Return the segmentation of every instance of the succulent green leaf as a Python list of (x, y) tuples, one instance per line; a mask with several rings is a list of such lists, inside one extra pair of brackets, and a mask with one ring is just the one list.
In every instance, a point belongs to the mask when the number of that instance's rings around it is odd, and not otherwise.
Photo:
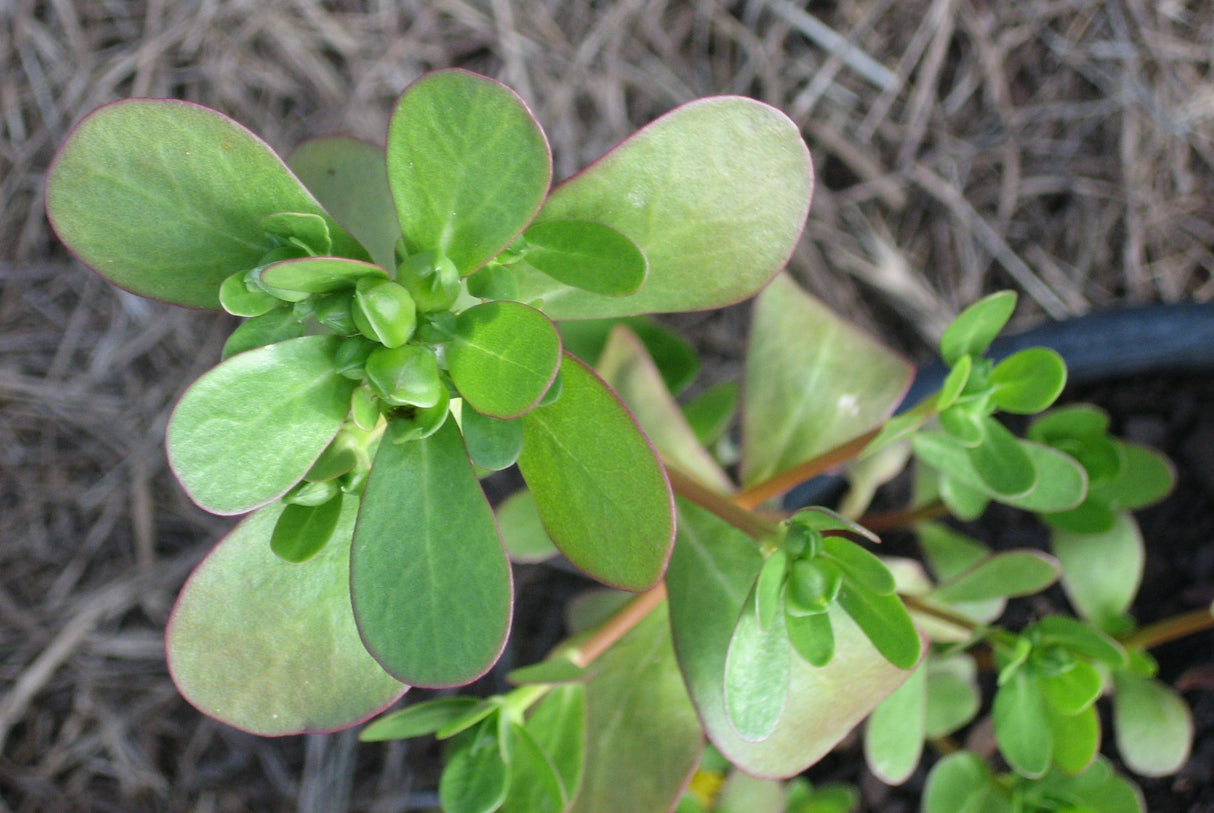
[(310, 561), (297, 565), (284, 562), (270, 551), (270, 538), (283, 508), (279, 504), (265, 507), (239, 523), (200, 563), (182, 589), (167, 625), (166, 648), (170, 672), (182, 695), (205, 714), (262, 737), (333, 730), (353, 725), (386, 708), (403, 694), (406, 687), (385, 673), (366, 651), (359, 638), (350, 604), (348, 572), (350, 539), (359, 500), (351, 496), (345, 500), (333, 539)]
[(449, 722), (463, 715), (482, 702), (476, 698), (468, 696), (449, 696), (420, 702), (379, 717), (360, 732), (359, 740), (365, 742), (405, 739), (433, 734)]
[(1105, 501), (1115, 510), (1136, 510), (1159, 501), (1170, 493), (1175, 484), (1176, 475), (1174, 467), (1167, 457), (1152, 449), (1141, 445), (1124, 442), (1115, 442), (1124, 461), (1118, 476), (1093, 485), (1093, 493)]
[(427, 347), (417, 344), (407, 344), (395, 347), (377, 347), (366, 357), (365, 370), (368, 382), (377, 395), (386, 403), (397, 406), (410, 406), (426, 409), (443, 403), (448, 395), (441, 379), (435, 354)]
[(510, 558), (515, 562), (532, 563), (547, 560), (559, 553), (543, 526), (534, 499), (529, 490), (524, 488), (516, 492), (497, 506), (498, 523)]
[(387, 179), (384, 150), (375, 144), (344, 136), (332, 136), (312, 139), (303, 143), (287, 159), (287, 164), (336, 221), (346, 228), (367, 250), (376, 264), (388, 268), (394, 263), (394, 247), (400, 236), (400, 228)]
[(818, 613), (796, 614), (790, 611), (786, 612), (785, 621), (789, 639), (794, 649), (806, 662), (815, 667), (825, 667), (833, 659), (835, 651), (835, 643), (833, 626), (829, 606), (826, 611)]
[(1026, 493), (1017, 495), (999, 494), (979, 475), (966, 449), (954, 440), (940, 432), (919, 432), (912, 440), (912, 446), (918, 459), (940, 472), (945, 473), (965, 486), (997, 499), (1001, 502), (1024, 510), (1044, 513), (1068, 510), (1081, 504), (1087, 493), (1087, 476), (1082, 466), (1072, 458), (1047, 446), (1025, 441), (1018, 442), (1021, 449), (1028, 454), (1037, 475), (1036, 485)]
[(1143, 776), (1163, 776), (1176, 772), (1187, 762), (1194, 734), (1194, 724), (1191, 713), (1183, 698), (1172, 689), (1158, 681), (1133, 674), (1127, 671), (1119, 671), (1114, 674), (1115, 692), (1113, 699), (1114, 727), (1118, 752), (1131, 770)]
[(770, 736), (783, 713), (787, 697), (791, 650), (787, 632), (784, 627), (782, 613), (773, 613), (772, 623), (761, 627), (753, 601), (748, 601), (743, 606), (729, 643), (726, 657), (724, 689), (726, 707), (730, 722), (740, 737), (747, 742), (759, 742)]
[(826, 536), (823, 541), (823, 553), (842, 569), (845, 579), (866, 591), (883, 596), (891, 595), (897, 590), (893, 575), (880, 559), (859, 545), (841, 536)]
[(1046, 713), (1053, 745), (1052, 761), (1057, 768), (1068, 774), (1078, 774), (1087, 769), (1099, 752), (1101, 741), (1101, 728), (1098, 714), (1094, 705), (1089, 705), (1072, 715), (1065, 714), (1047, 703)]
[(284, 302), (259, 286), (249, 284), (249, 271), (239, 271), (227, 277), (221, 284), (219, 290), (219, 305), (230, 314), (241, 317), (256, 317), (286, 306)]
[(902, 784), (912, 775), (921, 757), (926, 732), (927, 698), (926, 680), (928, 671), (924, 666), (915, 670), (907, 680), (875, 709), (867, 721), (864, 739), (865, 759), (870, 769), (882, 782), (892, 785)]
[(938, 580), (942, 582), (956, 577), (989, 557), (992, 553), (987, 546), (940, 523), (934, 522), (921, 522), (914, 527), (924, 555)]
[(1029, 493), (1039, 480), (1032, 456), (1024, 449), (1021, 442), (1002, 423), (987, 415), (981, 422), (982, 439), (978, 444), (967, 447), (967, 454), (974, 469), (992, 494), (997, 497), (1017, 497)]
[(646, 590), (660, 580), (673, 546), (674, 530), (673, 500), (667, 478), (654, 450), (627, 409), (592, 371), (567, 354), (561, 369), (563, 392), (555, 403), (532, 410), (521, 418), (524, 428), (524, 448), (518, 462), (549, 536), (574, 565), (605, 584), (634, 591)]
[(1042, 515), (1042, 519), (1053, 529), (1079, 534), (1101, 534), (1109, 532), (1115, 526), (1117, 514), (1096, 494), (1093, 486), (1084, 502), (1077, 507), (1068, 511)]
[(973, 658), (967, 654), (962, 653), (943, 660), (930, 660), (927, 666), (926, 713), (925, 735), (931, 739), (948, 736), (974, 719), (981, 707), (981, 695), (977, 683), (977, 668)]
[(1051, 546), (1062, 567), (1062, 584), (1069, 599), (1080, 615), (1103, 627), (1126, 612), (1137, 594), (1142, 578), (1145, 560), (1143, 539), (1136, 521), (1127, 513), (1116, 514), (1113, 527), (1108, 532), (1097, 534), (1077, 533), (1055, 529), (1051, 536)]
[(566, 285), (606, 296), (620, 296), (635, 293), (642, 285), (648, 272), (648, 263), (642, 250), (625, 235), (605, 224), (586, 220), (551, 220), (533, 225), (523, 233), (527, 246), (524, 261), (530, 266)]
[(1058, 804), (1070, 805), (1070, 809), (1083, 811), (1094, 810), (1100, 813), (1144, 813), (1145, 809), (1141, 791), (1126, 779), (1115, 774), (1107, 761), (1099, 755), (1083, 773), (1073, 776), (1060, 771), (1053, 771), (1043, 779), (1030, 786), (1028, 796), (1035, 797), (1028, 800), (1030, 804), (1038, 803), (1056, 808)]
[(756, 300), (744, 382), (746, 405), (742, 425), (743, 445), (742, 484), (751, 486), (867, 432), (887, 417), (898, 404), (912, 376), (912, 366), (801, 290), (788, 275), (778, 275)]
[(684, 391), (698, 376), (700, 364), (698, 355), (688, 342), (678, 334), (646, 316), (561, 322), (558, 327), (566, 350), (592, 366), (596, 366), (614, 328), (622, 324), (638, 337), (657, 366), (666, 385), (672, 394), (677, 395)]
[(809, 154), (796, 125), (774, 108), (753, 100), (736, 97), (718, 97), (690, 102), (647, 126), (582, 172), (554, 189), (535, 222), (575, 219), (601, 222), (623, 233), (641, 249), (649, 263), (649, 275), (638, 292), (628, 297), (608, 297), (562, 285), (541, 273), (521, 269), (520, 300), (544, 300), (544, 311), (556, 320), (579, 319), (710, 308), (740, 301), (758, 290), (785, 264), (803, 229), (812, 189), (812, 169)]
[(781, 549), (775, 551), (766, 559), (755, 584), (756, 611), (760, 628), (767, 629), (774, 620), (776, 615), (781, 609), (781, 600), (789, 565), (787, 553)]
[(353, 288), (359, 279), (366, 277), (385, 279), (389, 276), (383, 268), (366, 262), (333, 257), (309, 257), (283, 261), (271, 264), (262, 269), (259, 274), (261, 281), (272, 288), (311, 293), (326, 293), (345, 288)]
[(960, 358), (953, 364), (941, 387), (936, 399), (935, 410), (942, 412), (952, 406), (964, 390), (973, 369), (973, 357), (967, 355)]
[(1013, 809), (1007, 793), (982, 758), (970, 751), (960, 751), (947, 756), (935, 765), (928, 777), (923, 797), (923, 813), (1010, 813)]
[(1018, 772), (1033, 779), (1044, 776), (1052, 760), (1053, 746), (1044, 700), (1034, 675), (1027, 669), (1022, 668), (1011, 673), (1010, 678), (997, 689), (993, 705), (993, 716), (996, 740), (1005, 759)]
[(1058, 562), (1046, 554), (1031, 550), (1020, 550), (1003, 552), (986, 558), (967, 569), (943, 581), (932, 594), (934, 598), (947, 603), (980, 601), (1028, 595), (1040, 592), (1058, 579), (1060, 568)]
[(454, 421), (449, 420), (430, 437), (403, 443), (381, 441), (365, 490), (351, 556), (351, 593), (359, 628), (368, 649), (386, 670), (413, 685), (434, 686), (462, 685), (480, 676), (498, 659), (510, 624), (512, 589), (510, 569), (491, 510), (474, 475)]
[(1035, 414), (1048, 408), (1062, 392), (1067, 378), (1066, 366), (1061, 356), (1053, 349), (1037, 347), (1020, 351), (999, 362), (991, 373), (992, 403), (1003, 411), (1015, 414)]
[(354, 323), (365, 337), (392, 349), (401, 347), (412, 337), (417, 325), (416, 306), (411, 296), (404, 287), (392, 281), (368, 275), (358, 279), (351, 312)]
[(703, 747), (703, 731), (679, 674), (671, 644), (668, 612), (664, 602), (594, 662), (596, 675), (586, 685), (586, 731), (594, 733), (586, 741), (585, 772), (570, 813), (618, 813), (625, 810), (654, 811), (670, 809), (697, 766)]
[(566, 805), (561, 782), (549, 757), (526, 728), (513, 722), (509, 727), (510, 749), (509, 765), (510, 781), (508, 793), (499, 810), (503, 813), (560, 813)]
[(355, 383), (334, 373), (334, 354), (340, 339), (330, 336), (306, 336), (237, 354), (200, 377), (183, 395), (168, 422), (166, 442), (170, 465), (192, 499), (209, 512), (227, 515), (243, 513), (279, 498), (301, 479), (337, 433), (345, 419)]
[(684, 417), (702, 444), (711, 445), (721, 438), (729, 427), (737, 413), (740, 389), (735, 381), (724, 381), (707, 388), (682, 406)]
[(471, 273), (508, 246), (539, 211), (551, 181), (551, 158), (546, 138), (523, 101), (512, 90), (494, 80), (461, 70), (442, 70), (426, 74), (404, 91), (392, 116), (388, 133), (386, 159), (389, 183), (409, 254), (431, 251), (450, 259), (464, 276)]
[(891, 664), (901, 669), (909, 669), (917, 663), (921, 654), (921, 644), (920, 637), (906, 609), (897, 595), (884, 595), (871, 592), (846, 581), (838, 594), (838, 603), (856, 623), (876, 648)]
[(536, 406), (553, 381), (560, 366), (561, 350), (560, 337), (552, 323), (538, 310), (516, 302), (492, 301), (467, 309), (457, 317), (453, 336), (446, 350), (446, 360), (451, 377), (464, 399), (477, 411), (499, 418), (515, 418)]
[(682, 674), (713, 744), (733, 763), (754, 775), (767, 778), (792, 776), (827, 753), (887, 695), (905, 679), (907, 672), (895, 669), (875, 650), (855, 624), (842, 612), (832, 608), (830, 616), (837, 640), (836, 653), (827, 666), (818, 669), (800, 658), (792, 659), (786, 708), (770, 738), (755, 744), (742, 740), (729, 722), (725, 707), (723, 680), (728, 643), (764, 559), (752, 541), (741, 532), (692, 504), (679, 502), (679, 538), (666, 579), (671, 609), (671, 628)]
[(270, 541), (272, 551), (283, 560), (292, 563), (302, 563), (314, 557), (331, 539), (338, 525), (343, 500), (340, 495), (316, 506), (294, 504), (286, 506), (275, 525)]
[(298, 320), (290, 308), (278, 308), (256, 317), (250, 318), (237, 327), (225, 342), (221, 355), (224, 361), (244, 351), (304, 336), (305, 325)]
[(677, 403), (669, 392), (657, 367), (639, 338), (627, 326), (617, 325), (612, 331), (597, 364), (597, 370), (607, 384), (612, 387), (628, 407), (664, 459), (712, 488), (725, 493), (733, 490), (731, 479), (703, 446), (685, 419)]
[(1043, 673), (1038, 680), (1042, 693), (1049, 705), (1063, 715), (1070, 716), (1078, 714), (1093, 704), (1100, 695), (1103, 688), (1103, 679), (1099, 671), (1087, 661), (1076, 659), (1064, 671)]
[(987, 415), (975, 411), (962, 404), (958, 404), (942, 411), (938, 417), (942, 429), (969, 449), (978, 445), (985, 439), (984, 423)]
[(456, 712), (434, 732), (438, 740), (444, 740), (452, 738), (471, 729), (492, 716), (500, 713), (502, 705), (495, 697), (479, 701), (462, 713)]
[(1015, 307), (1017, 295), (1010, 291), (1001, 291), (986, 297), (964, 309), (943, 332), (940, 343), (941, 355), (946, 363), (954, 367), (963, 356), (981, 356), (1010, 319)]
[(1098, 660), (1115, 669), (1123, 667), (1128, 663), (1128, 657), (1126, 651), (1119, 643), (1107, 635), (1086, 625), (1082, 621), (1068, 616), (1052, 615), (1039, 619), (1029, 630), (1035, 641), (1042, 645), (1053, 645), (1060, 646), (1074, 653)]
[(334, 253), (357, 258), (367, 256), (354, 240), (329, 219), (324, 210), (267, 144), (237, 123), (215, 111), (188, 102), (173, 100), (131, 99), (100, 107), (78, 124), (60, 150), (47, 175), (47, 213), (61, 240), (89, 267), (122, 288), (141, 295), (191, 307), (218, 309), (220, 283), (234, 272), (252, 269), (274, 245), (259, 223), (264, 216), (280, 212), (312, 213), (324, 217), (334, 237)]
[(587, 710), (586, 687), (580, 683), (572, 683), (554, 687), (536, 706), (524, 725), (551, 761), (560, 781), (563, 797), (567, 803), (578, 793), (585, 767)]
[(506, 797), (511, 782), (510, 769), (501, 750), (498, 727), (505, 724), (498, 715), (493, 715), (464, 735), (454, 748), (442, 773), (439, 785), (439, 797), (444, 813), (492, 813), (500, 808)]
[(470, 458), (475, 465), (488, 470), (497, 471), (507, 468), (516, 462), (523, 445), (523, 428), (520, 422), (505, 420), (482, 414), (471, 408), (461, 410), (461, 429)]
[(974, 521), (981, 517), (989, 505), (991, 498), (984, 490), (980, 490), (956, 478), (948, 476), (941, 476), (939, 484), (939, 498), (954, 516), (964, 522)]

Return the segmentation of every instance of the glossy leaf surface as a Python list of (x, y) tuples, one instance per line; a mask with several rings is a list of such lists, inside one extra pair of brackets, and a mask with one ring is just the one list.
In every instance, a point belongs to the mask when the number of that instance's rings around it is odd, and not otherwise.
[(621, 232), (639, 247), (649, 261), (649, 275), (638, 293), (624, 297), (608, 297), (565, 286), (535, 271), (520, 273), (520, 300), (544, 300), (543, 310), (555, 319), (578, 319), (709, 308), (740, 301), (758, 290), (785, 264), (803, 228), (812, 188), (812, 171), (809, 154), (796, 126), (785, 115), (761, 102), (737, 97), (715, 97), (686, 104), (648, 125), (582, 172), (554, 189), (535, 222), (575, 219), (599, 221)]
[(762, 557), (752, 539), (693, 505), (680, 501), (679, 538), (667, 577), (671, 611), (671, 627), (681, 670), (713, 744), (733, 763), (759, 777), (787, 777), (799, 772), (823, 756), (907, 677), (907, 672), (893, 668), (873, 647), (852, 621), (835, 607), (830, 612), (838, 643), (836, 654), (827, 667), (816, 668), (799, 658), (792, 659), (786, 708), (775, 730), (764, 742), (748, 743), (736, 734), (726, 716), (723, 685), (726, 651), (743, 604), (762, 564)]
[(389, 126), (386, 154), (389, 183), (409, 254), (428, 251), (449, 258), (463, 275), (469, 274), (507, 247), (535, 215), (544, 199), (551, 180), (551, 159), (545, 136), (522, 100), (510, 89), (496, 81), (461, 70), (445, 70), (428, 73), (405, 90), (398, 103)]
[(342, 499), (341, 495), (317, 506), (299, 505), (287, 505), (275, 526), (271, 538), (271, 550), (285, 561), (298, 564), (311, 559), (328, 543), (337, 527), (341, 512)]
[(908, 363), (830, 311), (824, 304), (803, 292), (789, 276), (779, 275), (757, 299), (746, 365), (744, 392), (742, 483), (751, 486), (872, 429), (895, 409), (913, 373)]
[(446, 349), (446, 361), (453, 381), (468, 404), (481, 413), (500, 418), (514, 418), (536, 406), (553, 381), (560, 365), (561, 351), (560, 337), (550, 320), (534, 308), (516, 302), (494, 301), (474, 306), (461, 313), (456, 321), (452, 338)]
[[(186, 306), (216, 309), (221, 281), (235, 272), (252, 269), (274, 244), (258, 223), (264, 216), (283, 211), (328, 215), (267, 144), (239, 124), (211, 109), (177, 100), (130, 99), (101, 107), (79, 123), (61, 148), (47, 175), (47, 212), (59, 236), (84, 263), (120, 287), (144, 296)], [(353, 257), (366, 257), (351, 237), (330, 221), (335, 253)]]
[(169, 620), (166, 647), (170, 672), (181, 694), (203, 712), (240, 729), (265, 736), (334, 730), (355, 724), (384, 709), (402, 695), (406, 687), (388, 675), (366, 651), (358, 635), (350, 604), (348, 573), (350, 541), (358, 500), (347, 497), (333, 538), (312, 560), (300, 565), (286, 563), (270, 551), (270, 536), (282, 510), (280, 505), (267, 506), (239, 523), (200, 563), (182, 589)]
[(1065, 363), (1059, 354), (1052, 349), (1039, 347), (1026, 349), (1010, 356), (997, 364), (990, 377), (990, 383), (993, 387), (992, 401), (1001, 410), (1015, 414), (1034, 414), (1047, 408), (1054, 402), (1065, 386), (1067, 376)]
[(260, 280), (270, 287), (309, 293), (323, 293), (346, 288), (353, 288), (358, 280), (364, 277), (375, 277), (387, 279), (387, 272), (381, 267), (365, 262), (332, 257), (311, 257), (273, 263), (260, 271)]
[(527, 246), (524, 262), (565, 285), (608, 296), (620, 296), (633, 293), (640, 288), (648, 272), (648, 263), (642, 250), (620, 232), (604, 224), (585, 220), (553, 220), (531, 226), (524, 234)]
[(332, 336), (308, 336), (240, 353), (207, 372), (189, 387), (172, 413), (165, 435), (170, 465), (191, 498), (209, 512), (228, 515), (243, 513), (280, 497), (303, 477), (339, 430), (347, 414), (355, 383), (334, 373), (334, 354), (340, 339)]
[(523, 417), (524, 449), (518, 461), (550, 538), (575, 566), (610, 586), (637, 591), (651, 587), (662, 575), (673, 543), (674, 527), (673, 502), (666, 476), (648, 439), (642, 434), (628, 410), (593, 372), (567, 354), (561, 372), (563, 390), (558, 401), (533, 410)]
[(331, 136), (312, 139), (303, 143), (287, 159), (287, 164), (338, 223), (345, 227), (367, 250), (376, 263), (386, 268), (394, 266), (394, 247), (400, 235), (400, 227), (388, 183), (384, 151), (379, 145), (344, 136)]
[(491, 510), (472, 471), (455, 422), (450, 420), (429, 438), (402, 443), (382, 441), (366, 485), (352, 551), (351, 590), (358, 626), (368, 649), (389, 672), (414, 685), (444, 686), (465, 684), (484, 673), (499, 656), (511, 620), (512, 576)]

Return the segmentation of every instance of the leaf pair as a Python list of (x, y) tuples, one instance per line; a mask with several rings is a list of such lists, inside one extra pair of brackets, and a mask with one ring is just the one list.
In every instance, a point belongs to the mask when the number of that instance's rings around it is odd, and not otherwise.
[(1007, 777), (996, 776), (981, 757), (969, 751), (960, 751), (946, 757), (936, 764), (929, 776), (923, 799), (923, 813), (1010, 813), (1014, 810), (1035, 813), (1058, 810), (1060, 804), (1074, 810), (1098, 810), (1102, 813), (1143, 813), (1145, 807), (1141, 794), (1135, 786), (1117, 774), (1102, 756), (1082, 773), (1072, 776), (1056, 770), (1039, 779), (1028, 779), (1014, 775)]

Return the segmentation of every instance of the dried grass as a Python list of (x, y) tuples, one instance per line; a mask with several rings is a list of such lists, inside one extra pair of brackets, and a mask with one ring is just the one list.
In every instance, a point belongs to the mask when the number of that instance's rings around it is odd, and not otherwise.
[[(846, 0), (812, 4), (813, 18), (790, 0), (616, 0), (479, 0), (310, 2), (306, 0), (0, 0), (0, 602), (0, 810), (402, 810), (412, 789), (406, 747), (354, 751), (349, 735), (262, 742), (198, 718), (167, 683), (159, 639), (169, 602), (189, 566), (224, 525), (189, 506), (167, 476), (160, 444), (167, 411), (184, 384), (214, 360), (226, 321), (154, 305), (114, 291), (66, 261), (41, 214), (41, 183), (54, 149), (77, 120), (96, 105), (130, 95), (183, 97), (218, 108), (284, 150), (313, 134), (338, 130), (379, 139), (395, 96), (426, 69), (456, 65), (495, 75), (521, 91), (551, 135), (559, 176), (568, 175), (639, 126), (685, 100), (713, 93), (743, 93), (782, 107), (805, 130), (820, 177), (813, 216), (791, 270), (820, 296), (912, 353), (920, 353), (963, 302), (1011, 284), (1025, 292), (1022, 318), (1057, 317), (1124, 302), (1214, 297), (1214, 5), (1198, 0), (916, 0)], [(736, 355), (744, 315), (688, 318), (709, 349)]]

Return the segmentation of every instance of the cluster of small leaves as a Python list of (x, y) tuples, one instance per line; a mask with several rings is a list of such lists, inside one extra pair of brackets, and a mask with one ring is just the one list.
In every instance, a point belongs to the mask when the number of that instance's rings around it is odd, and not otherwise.
[(524, 687), (506, 695), (483, 700), (456, 696), (421, 702), (382, 717), (360, 732), (361, 741), (395, 740), (430, 735), (449, 742), (446, 763), (439, 786), (440, 801), (446, 813), (559, 813), (567, 808), (576, 795), (585, 769), (586, 700), (584, 687), (578, 682), (555, 686)]
[[(662, 464), (631, 413), (593, 371), (567, 351), (553, 320), (609, 318), (719, 306), (750, 296), (781, 268), (804, 224), (813, 179), (807, 150), (792, 122), (766, 105), (738, 96), (704, 100), (673, 111), (555, 190), (547, 138), (521, 98), (495, 81), (459, 70), (427, 74), (405, 90), (393, 114), (384, 148), (345, 138), (316, 139), (283, 161), (260, 139), (217, 112), (174, 100), (129, 100), (99, 109), (79, 124), (60, 151), (48, 176), (47, 211), (60, 237), (88, 266), (133, 292), (183, 305), (225, 310), (244, 319), (224, 347), (223, 361), (186, 390), (166, 431), (170, 463), (189, 496), (219, 515), (254, 512), (195, 572), (175, 608), (168, 635), (169, 664), (184, 695), (206, 712), (252, 732), (279, 734), (352, 724), (386, 705), (408, 687), (468, 683), (496, 662), (511, 623), (513, 585), (502, 537), (476, 478), (517, 464), (543, 532), (571, 562), (607, 585), (640, 592), (660, 580), (674, 541), (673, 499)], [(295, 703), (263, 704), (256, 689), (269, 674)], [(316, 639), (336, 647), (347, 666), (336, 670), (310, 645)], [(271, 555), (249, 575), (255, 537)], [(329, 615), (311, 611), (319, 594)], [(251, 580), (266, 591), (249, 596)]]
[(880, 541), (862, 526), (825, 508), (812, 508), (799, 512), (782, 524), (778, 547), (767, 557), (751, 589), (753, 598), (745, 603), (734, 630), (726, 656), (725, 695), (730, 721), (743, 740), (760, 741), (770, 736), (784, 710), (792, 652), (816, 668), (828, 665), (835, 655), (835, 640), (830, 611), (836, 605), (851, 618), (886, 660), (901, 670), (913, 667), (920, 657), (920, 639), (908, 613), (896, 594), (895, 578), (879, 558), (841, 534), (850, 532), (872, 541)]

